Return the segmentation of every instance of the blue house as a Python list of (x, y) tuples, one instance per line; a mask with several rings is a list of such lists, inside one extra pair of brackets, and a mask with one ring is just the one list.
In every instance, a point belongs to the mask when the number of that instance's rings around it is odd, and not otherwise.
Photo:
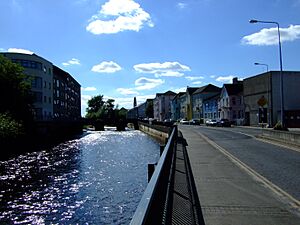
[(220, 93), (219, 93), (217, 94), (216, 94), (203, 100), (203, 117), (205, 121), (209, 119), (217, 119), (218, 117), (218, 101), (220, 97)]

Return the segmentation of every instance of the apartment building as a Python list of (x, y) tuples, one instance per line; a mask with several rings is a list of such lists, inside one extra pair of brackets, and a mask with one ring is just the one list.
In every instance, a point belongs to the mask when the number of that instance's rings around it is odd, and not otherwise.
[[(34, 99), (33, 108), (34, 119), (37, 121), (48, 121), (62, 118), (72, 120), (76, 120), (81, 117), (80, 106), (81, 102), (80, 89), (80, 85), (71, 75), (55, 66), (49, 61), (35, 54), (11, 53), (0, 53), (1, 54), (12, 61), (12, 62), (20, 64), (24, 69), (24, 73), (31, 79), (31, 91)], [(65, 83), (64, 90), (59, 89), (59, 97), (57, 93), (58, 88), (62, 88), (61, 83)], [(58, 101), (63, 103), (64, 110), (60, 107), (58, 107)]]

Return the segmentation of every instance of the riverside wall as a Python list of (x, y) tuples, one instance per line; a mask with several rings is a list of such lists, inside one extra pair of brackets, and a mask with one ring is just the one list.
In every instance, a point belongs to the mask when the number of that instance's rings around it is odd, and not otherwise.
[(152, 125), (144, 123), (139, 122), (138, 124), (139, 130), (151, 136), (157, 140), (158, 140), (160, 144), (166, 144), (166, 139), (169, 138), (170, 134), (170, 133), (172, 129), (171, 127), (167, 127), (159, 125)]

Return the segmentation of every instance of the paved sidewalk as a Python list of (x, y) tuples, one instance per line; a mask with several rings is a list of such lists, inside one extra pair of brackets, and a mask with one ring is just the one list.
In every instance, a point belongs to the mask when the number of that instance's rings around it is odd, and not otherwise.
[(300, 218), (289, 209), (288, 210), (287, 205), (280, 201), (276, 195), (267, 188), (263, 186), (263, 184), (247, 173), (241, 168), (234, 163), (225, 155), (206, 141), (199, 133), (193, 129), (179, 125), (179, 129), (182, 133), (188, 144), (187, 149), (197, 190), (205, 222), (206, 225), (269, 225), (296, 225), (300, 224)]

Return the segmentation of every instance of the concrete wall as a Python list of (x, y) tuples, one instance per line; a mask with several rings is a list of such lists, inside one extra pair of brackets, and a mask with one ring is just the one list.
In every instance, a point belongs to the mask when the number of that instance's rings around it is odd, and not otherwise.
[(262, 129), (262, 136), (265, 137), (281, 141), (291, 144), (299, 145), (300, 147), (300, 133), (281, 131), (265, 129)]
[(162, 126), (161, 128), (163, 129), (159, 129), (158, 126), (153, 126), (140, 123), (139, 124), (139, 130), (147, 134), (148, 134), (154, 138), (159, 141), (160, 144), (165, 144), (166, 138), (170, 137), (169, 136), (168, 134), (168, 130), (166, 127), (164, 130)]

